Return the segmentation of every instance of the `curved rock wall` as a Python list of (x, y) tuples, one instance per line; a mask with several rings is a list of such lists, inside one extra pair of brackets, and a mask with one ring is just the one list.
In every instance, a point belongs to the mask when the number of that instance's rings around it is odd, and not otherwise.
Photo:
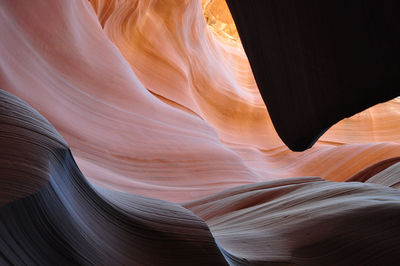
[[(397, 265), (399, 260), (399, 210), (400, 101), (396, 99), (378, 105), (339, 122), (328, 130), (312, 148), (303, 152), (292, 152), (279, 138), (270, 119), (243, 49), (239, 43), (207, 25), (202, 13), (202, 6), (212, 14), (224, 6), (195, 0), (95, 0), (87, 1), (39, 0), (33, 1), (5, 0), (0, 2), (0, 34), (5, 37), (0, 40), (0, 186), (0, 265), (34, 264), (131, 265), (227, 265), (269, 264), (332, 265)], [(215, 26), (224, 31), (223, 15)]]

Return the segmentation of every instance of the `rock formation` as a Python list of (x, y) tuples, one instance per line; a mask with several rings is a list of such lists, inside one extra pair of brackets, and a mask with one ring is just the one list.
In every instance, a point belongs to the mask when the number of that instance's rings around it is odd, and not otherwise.
[(398, 48), (400, 44), (400, 22), (398, 18), (400, 6), (397, 0), (383, 1), (315, 1), (311, 0), (303, 2), (294, 1), (262, 0), (248, 2), (237, 0), (227, 0), (251, 64), (259, 88), (278, 133), (284, 142), (293, 150), (302, 151), (308, 148), (331, 126), (345, 117), (353, 115), (375, 104), (390, 100), (400, 94), (400, 54)]
[[(357, 265), (368, 264), (395, 265), (399, 261), (400, 203), (400, 99), (390, 99), (398, 95), (397, 33), (396, 2), (369, 2), (359, 10), (349, 3), (341, 21), (334, 16), (341, 12), (337, 3), (306, 2), (302, 7), (290, 1), (227, 1), (234, 19), (223, 0), (49, 0), (25, 1), (5, 0), (0, 2), (0, 93), (0, 264), (166, 265), (287, 264), (314, 265)], [(305, 54), (278, 38), (279, 32), (298, 45), (309, 44)], [(319, 138), (314, 147), (302, 152), (295, 152), (313, 144)], [(332, 29), (334, 20), (338, 23), (330, 35), (324, 27)], [(361, 47), (354, 56), (345, 57), (357, 47)], [(344, 43), (339, 34), (353, 41)], [(362, 110), (385, 99), (389, 101)], [(292, 13), (298, 14), (297, 20), (290, 20)], [(382, 50), (360, 55), (378, 47)], [(265, 60), (271, 53), (276, 61)], [(257, 43), (253, 35), (263, 36)], [(347, 43), (349, 50), (340, 55)], [(283, 53), (272, 53), (277, 47)], [(350, 34), (360, 28), (359, 35)], [(287, 86), (276, 85), (284, 80)]]

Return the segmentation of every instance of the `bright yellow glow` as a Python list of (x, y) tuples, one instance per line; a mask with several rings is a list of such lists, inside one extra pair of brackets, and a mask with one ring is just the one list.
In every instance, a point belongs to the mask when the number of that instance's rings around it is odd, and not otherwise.
[(202, 0), (202, 5), (203, 13), (207, 23), (214, 32), (218, 35), (225, 38), (230, 40), (239, 42), (240, 41), (238, 33), (229, 9), (225, 1), (226, 0)]

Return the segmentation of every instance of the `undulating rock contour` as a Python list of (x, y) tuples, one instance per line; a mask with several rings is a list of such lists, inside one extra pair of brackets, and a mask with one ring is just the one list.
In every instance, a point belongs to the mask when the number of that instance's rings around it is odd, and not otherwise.
[(205, 0), (38, 0), (34, 1), (4, 0), (0, 2), (0, 105), (0, 265), (358, 265), (397, 265), (399, 261), (400, 211), (400, 98), (391, 99), (399, 95), (399, 34), (398, 4), (394, 1), (329, 1), (325, 2)]

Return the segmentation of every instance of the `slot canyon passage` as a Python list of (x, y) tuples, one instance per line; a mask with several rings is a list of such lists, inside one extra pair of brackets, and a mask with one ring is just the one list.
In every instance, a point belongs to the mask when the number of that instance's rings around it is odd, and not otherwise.
[(94, 0), (0, 0), (0, 265), (400, 265), (400, 97), (400, 2), (392, 0), (346, 1), (245, 0)]

